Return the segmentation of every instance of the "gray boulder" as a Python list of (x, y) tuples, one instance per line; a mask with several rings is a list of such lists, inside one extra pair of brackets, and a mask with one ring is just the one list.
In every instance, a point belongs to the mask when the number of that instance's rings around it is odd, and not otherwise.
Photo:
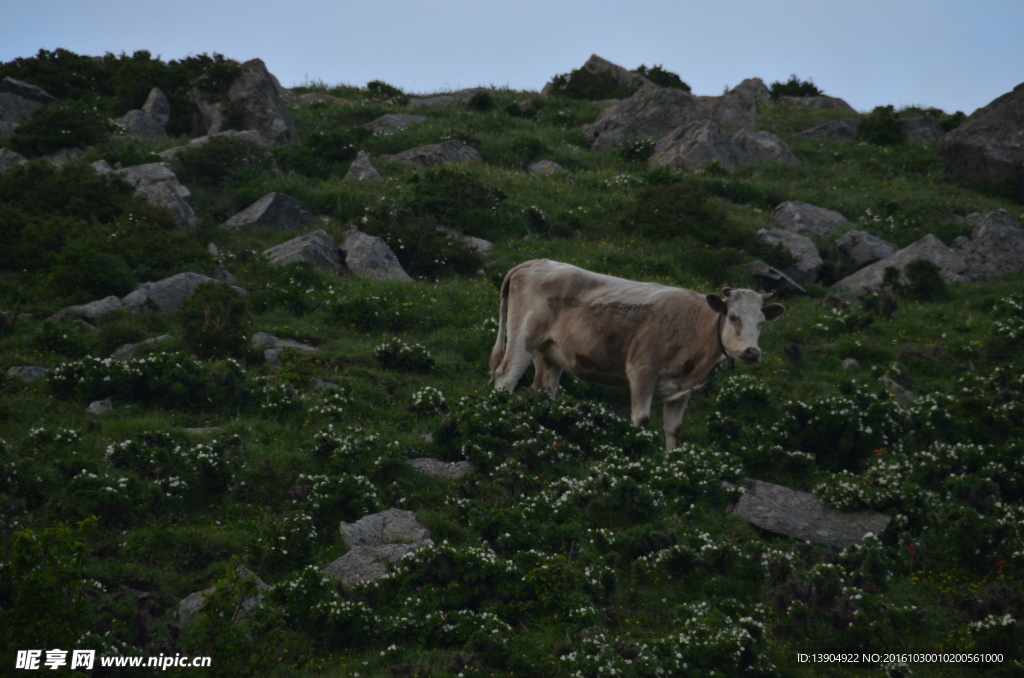
[(755, 260), (737, 267), (750, 273), (764, 290), (782, 295), (795, 292), (806, 293), (805, 289), (790, 277), (777, 269), (768, 265), (760, 260)]
[(94, 322), (103, 315), (123, 308), (123, 302), (119, 297), (111, 295), (105, 298), (84, 304), (66, 307), (46, 319), (51, 322), (63, 322), (69, 319), (85, 319)]
[(37, 86), (17, 80), (6, 75), (0, 82), (0, 93), (4, 94), (8, 94), (37, 103), (44, 105), (51, 102), (56, 101), (56, 97), (51, 95), (43, 89)]
[(691, 171), (700, 169), (716, 161), (727, 168), (736, 168), (748, 165), (769, 162), (797, 163), (797, 158), (781, 139), (767, 132), (752, 133), (742, 130), (730, 136), (711, 121), (701, 120), (677, 128), (658, 141), (648, 164), (653, 167), (661, 166)]
[(829, 237), (835, 228), (847, 224), (847, 220), (841, 213), (798, 201), (788, 201), (778, 205), (772, 212), (772, 218), (780, 228), (789, 231), (810, 237)]
[(409, 114), (388, 114), (367, 123), (364, 127), (379, 135), (388, 135), (397, 133), (402, 131), (414, 124), (425, 122), (429, 119), (421, 115)]
[(213, 139), (224, 137), (240, 139), (262, 145), (262, 139), (258, 133), (252, 130), (236, 131), (238, 130), (228, 130), (191, 139), (186, 145), (174, 147), (156, 154), (164, 160), (170, 160), (182, 152), (187, 150), (196, 148), (204, 145)]
[(954, 183), (965, 186), (1006, 185), (1013, 187), (1018, 201), (1024, 202), (1024, 82), (1008, 92), (971, 114), (961, 125), (944, 135), (939, 142), (938, 151), (949, 179)]
[(455, 139), (451, 139), (440, 143), (414, 148), (394, 155), (382, 156), (385, 160), (404, 163), (424, 167), (433, 167), (450, 164), (458, 164), (482, 162), (482, 157), (479, 152)]
[(141, 110), (149, 115), (153, 118), (165, 129), (170, 119), (171, 109), (169, 100), (163, 92), (158, 88), (154, 87), (151, 90)]
[(868, 532), (878, 537), (885, 531), (891, 520), (889, 516), (871, 510), (851, 511), (841, 511), (827, 505), (820, 499), (812, 494), (795, 491), (785, 487), (761, 481), (745, 478), (739, 483), (745, 491), (731, 513), (749, 521), (755, 525), (770, 532), (836, 548), (840, 548), (861, 543)]
[(490, 88), (480, 87), (462, 89), (453, 93), (421, 98), (411, 98), (408, 105), (415, 107), (429, 107), (446, 106), (466, 102), (476, 94), (482, 92), (489, 92)]
[(0, 148), (0, 174), (3, 174), (16, 168), (26, 163), (27, 159), (19, 154), (7, 148)]
[(818, 96), (803, 97), (787, 96), (780, 97), (778, 103), (781, 105), (794, 108), (800, 108), (818, 110), (838, 110), (856, 113), (856, 109), (840, 98), (822, 95)]
[(302, 230), (316, 218), (309, 212), (302, 209), (297, 200), (282, 193), (273, 192), (264, 196), (254, 203), (225, 221), (223, 225), (229, 227), (257, 227), (291, 231)]
[(530, 165), (527, 169), (528, 172), (532, 174), (549, 175), (560, 173), (565, 171), (561, 165), (553, 161), (543, 160)]
[(475, 237), (462, 234), (452, 228), (445, 226), (436, 226), (436, 230), (446, 234), (450, 238), (458, 238), (468, 247), (483, 255), (488, 255), (493, 249), (493, 243), (480, 238)]
[(364, 151), (359, 151), (357, 157), (351, 165), (343, 180), (346, 182), (373, 182), (382, 181), (382, 177), (370, 162), (368, 154)]
[(699, 116), (704, 119), (712, 120), (717, 124), (727, 129), (755, 131), (757, 127), (756, 108), (757, 100), (745, 92), (733, 90), (721, 96), (697, 96), (700, 109)]
[(141, 195), (150, 203), (170, 210), (179, 225), (185, 227), (195, 227), (199, 221), (188, 202), (191, 193), (178, 180), (168, 163), (151, 163), (122, 169), (113, 172), (135, 187), (136, 195)]
[(170, 340), (170, 335), (161, 335), (161, 336), (150, 338), (137, 343), (128, 343), (121, 346), (112, 353), (110, 358), (123, 361), (127, 361), (134, 358), (139, 348)]
[(1024, 231), (1005, 209), (1001, 209), (983, 215), (976, 213), (967, 216), (968, 222), (974, 226), (969, 243), (954, 243), (954, 247), (962, 255), (965, 266), (964, 274), (969, 280), (982, 281), (996, 280), (1006, 275), (1024, 272)]
[(833, 289), (863, 292), (876, 291), (882, 287), (886, 268), (893, 267), (901, 271), (911, 262), (924, 259), (930, 261), (939, 267), (940, 276), (948, 283), (961, 282), (965, 281), (966, 266), (961, 254), (947, 247), (933, 235), (929, 234), (908, 246), (881, 260), (867, 266), (834, 284)]
[(347, 268), (339, 253), (339, 249), (333, 238), (323, 230), (317, 230), (313, 232), (299, 236), (279, 245), (266, 249), (264, 253), (272, 264), (281, 265), (298, 261), (307, 261), (322, 270), (328, 271), (343, 275), (347, 272)]
[(607, 74), (611, 76), (620, 87), (635, 92), (656, 89), (656, 85), (645, 77), (640, 75), (600, 57), (593, 53), (590, 58), (581, 66), (580, 70), (596, 75)]
[(89, 406), (86, 408), (86, 412), (95, 415), (103, 415), (113, 411), (114, 407), (113, 406), (112, 399), (109, 397), (104, 399), (91, 402)]
[(433, 547), (433, 542), (428, 539), (417, 542), (404, 544), (385, 544), (377, 546), (357, 546), (322, 569), (320, 573), (340, 581), (344, 587), (349, 588), (359, 584), (373, 581), (387, 575), (388, 563), (393, 563), (424, 548)]
[(162, 138), (167, 136), (165, 128), (155, 117), (141, 110), (131, 110), (123, 117), (111, 120), (111, 122), (121, 128), (125, 134), (139, 138)]
[(444, 462), (436, 459), (423, 457), (419, 458), (410, 459), (406, 462), (420, 472), (428, 476), (440, 479), (454, 481), (460, 479), (474, 470), (473, 464), (469, 461), (449, 462)]
[(7, 374), (9, 378), (15, 379), (24, 383), (31, 383), (45, 377), (49, 373), (50, 369), (34, 366), (16, 366), (8, 369)]
[(731, 93), (740, 94), (752, 99), (757, 103), (768, 102), (771, 98), (771, 93), (769, 88), (761, 78), (747, 78), (731, 90)]
[[(263, 593), (271, 587), (245, 566), (240, 566), (237, 571), (243, 581), (254, 580), (257, 595), (247, 598), (237, 610), (232, 621), (240, 621), (246, 618), (258, 607), (263, 603)], [(180, 601), (178, 613), (180, 624), (185, 625), (191, 624), (198, 619), (205, 601), (205, 597), (214, 594), (217, 587), (212, 587), (191, 594)]]
[(756, 239), (761, 242), (783, 247), (792, 254), (796, 262), (792, 267), (786, 269), (785, 273), (797, 283), (803, 285), (814, 283), (817, 279), (824, 263), (816, 247), (811, 239), (803, 235), (782, 229), (762, 229), (756, 233)]
[(199, 136), (221, 132), (225, 123), (225, 111), (230, 110), (240, 111), (243, 129), (257, 131), (264, 146), (276, 146), (299, 141), (294, 121), (283, 100), (280, 86), (260, 59), (253, 59), (241, 65), (243, 72), (231, 85), (224, 97), (216, 98), (194, 88), (189, 94), (189, 99), (197, 112), (194, 133)]
[(257, 332), (252, 335), (251, 340), (254, 349), (266, 351), (269, 350), (276, 350), (283, 351), (289, 349), (294, 350), (309, 355), (316, 353), (318, 348), (292, 340), (286, 339), (281, 339), (267, 333), (261, 332)]
[(856, 137), (860, 122), (858, 118), (849, 118), (825, 123), (800, 132), (795, 135), (798, 137), (808, 139), (818, 139), (842, 141), (853, 141)]
[(0, 80), (0, 135), (11, 134), (22, 123), (28, 120), (36, 110), (42, 106), (56, 99), (40, 88), (7, 76)]
[(896, 248), (889, 243), (861, 230), (847, 232), (836, 241), (836, 245), (840, 252), (857, 268), (861, 268), (892, 255), (896, 252)]
[(358, 277), (370, 278), (378, 280), (393, 280), (407, 282), (413, 280), (404, 270), (394, 253), (384, 240), (378, 237), (366, 234), (353, 227), (346, 232), (344, 241), (341, 248), (345, 254), (345, 264)]
[(880, 380), (893, 398), (900, 409), (905, 409), (918, 400), (915, 394), (888, 377), (884, 377)]
[[(201, 285), (209, 283), (216, 284), (225, 284), (203, 275), (191, 272), (186, 272), (154, 282), (144, 283), (134, 291), (124, 297), (123, 306), (131, 309), (136, 313), (142, 313), (148, 304), (154, 304), (159, 314), (164, 315), (177, 310), (196, 290)], [(241, 294), (245, 294), (245, 290), (237, 287), (232, 288)]]
[(903, 120), (906, 132), (909, 140), (920, 143), (935, 142), (939, 140), (945, 133), (938, 119), (933, 116), (919, 116), (921, 117), (907, 118)]
[(340, 522), (340, 530), (343, 541), (351, 548), (359, 546), (374, 546), (397, 543), (416, 543), (430, 538), (429, 530), (417, 521), (414, 512), (392, 508), (382, 512), (365, 516), (353, 523)]

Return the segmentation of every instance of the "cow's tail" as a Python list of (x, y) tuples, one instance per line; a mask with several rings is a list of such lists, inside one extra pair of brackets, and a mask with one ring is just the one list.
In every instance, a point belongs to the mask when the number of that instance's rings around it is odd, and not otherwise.
[(517, 267), (509, 271), (502, 283), (500, 290), (500, 300), (497, 337), (491, 355), (489, 363), (490, 371), (490, 382), (496, 383), (496, 372), (504, 357), (506, 342), (506, 330), (509, 290), (511, 278)]

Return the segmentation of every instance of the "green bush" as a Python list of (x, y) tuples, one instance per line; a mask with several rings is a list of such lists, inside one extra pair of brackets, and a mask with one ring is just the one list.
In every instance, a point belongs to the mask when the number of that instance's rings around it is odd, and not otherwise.
[(648, 69), (644, 64), (632, 71), (646, 78), (658, 86), (679, 89), (688, 92), (692, 91), (690, 86), (681, 79), (679, 75), (673, 72), (665, 70), (661, 65), (655, 65)]
[(783, 96), (806, 97), (819, 96), (825, 93), (814, 84), (812, 78), (805, 81), (800, 80), (797, 75), (791, 74), (789, 80), (784, 83), (778, 81), (772, 82), (769, 88), (772, 100), (777, 101)]
[(379, 363), (386, 369), (395, 369), (415, 372), (428, 373), (433, 370), (436, 362), (433, 356), (420, 343), (411, 346), (396, 338), (392, 338), (375, 347), (374, 354)]
[(59, 101), (44, 106), (36, 111), (30, 119), (16, 128), (10, 140), (10, 148), (28, 157), (37, 157), (54, 153), (59, 150), (67, 148), (83, 148), (97, 144), (114, 132), (114, 127), (105, 117), (92, 107), (82, 102), (70, 101)]
[(245, 355), (247, 347), (247, 335), (250, 330), (250, 322), (245, 298), (229, 285), (211, 282), (198, 287), (191, 297), (183, 304), (178, 314), (183, 346), (192, 353), (205, 359)]
[(931, 261), (921, 259), (909, 263), (902, 272), (894, 267), (887, 267), (884, 273), (883, 282), (892, 288), (898, 294), (921, 301), (939, 301), (949, 298), (950, 294), (948, 286), (941, 276), (939, 267)]
[(179, 180), (186, 184), (214, 188), (232, 183), (241, 183), (273, 171), (276, 167), (273, 155), (255, 143), (247, 140), (228, 136), (214, 137), (201, 146), (187, 148), (174, 157), (172, 166)]
[(467, 101), (467, 106), (472, 110), (483, 113), (493, 111), (496, 107), (494, 99), (490, 92), (477, 92)]
[(407, 105), (409, 101), (409, 97), (400, 89), (378, 80), (367, 82), (367, 90), (374, 100), (401, 106)]
[(135, 277), (130, 267), (121, 257), (92, 248), (89, 243), (80, 240), (72, 243), (60, 254), (52, 271), (52, 282), (58, 293), (83, 302), (112, 295), (121, 297), (132, 291), (136, 285)]
[(420, 174), (414, 174), (410, 181), (412, 199), (411, 205), (416, 214), (435, 218), (439, 224), (460, 228), (472, 226), (473, 222), (485, 217), (490, 210), (504, 201), (505, 197), (501, 191), (487, 186), (472, 176), (463, 171), (446, 168), (440, 168)]
[(897, 116), (892, 105), (876, 107), (869, 115), (861, 120), (857, 130), (856, 139), (879, 145), (894, 145), (904, 142), (907, 137), (905, 124), (901, 118)]
[(556, 97), (581, 100), (599, 100), (628, 98), (636, 92), (635, 88), (624, 87), (610, 72), (594, 72), (582, 69), (574, 69), (570, 73), (557, 75), (552, 78), (553, 89), (551, 94)]

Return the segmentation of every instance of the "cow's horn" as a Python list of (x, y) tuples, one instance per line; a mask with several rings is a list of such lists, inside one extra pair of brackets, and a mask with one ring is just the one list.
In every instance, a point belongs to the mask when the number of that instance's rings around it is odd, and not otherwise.
[(762, 294), (762, 300), (764, 301), (768, 301), (773, 298), (774, 298), (775, 294), (775, 292), (767, 292), (769, 293)]

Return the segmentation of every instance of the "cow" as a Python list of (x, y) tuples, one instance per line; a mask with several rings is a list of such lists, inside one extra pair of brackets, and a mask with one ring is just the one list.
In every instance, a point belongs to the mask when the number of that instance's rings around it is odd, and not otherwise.
[(532, 360), (536, 372), (531, 389), (555, 397), (563, 369), (584, 381), (630, 387), (632, 425), (646, 427), (649, 423), (653, 396), (664, 401), (664, 428), (666, 453), (675, 449), (680, 426), (691, 392), (702, 387), (721, 362), (755, 364), (763, 357), (757, 341), (764, 323), (779, 319), (786, 309), (778, 303), (763, 305), (773, 296), (746, 289), (723, 288), (722, 296), (652, 283), (637, 282), (585, 270), (572, 265), (544, 259), (528, 261), (510, 269), (501, 286), (498, 336), (490, 357), (490, 373), (495, 389), (512, 392)]

